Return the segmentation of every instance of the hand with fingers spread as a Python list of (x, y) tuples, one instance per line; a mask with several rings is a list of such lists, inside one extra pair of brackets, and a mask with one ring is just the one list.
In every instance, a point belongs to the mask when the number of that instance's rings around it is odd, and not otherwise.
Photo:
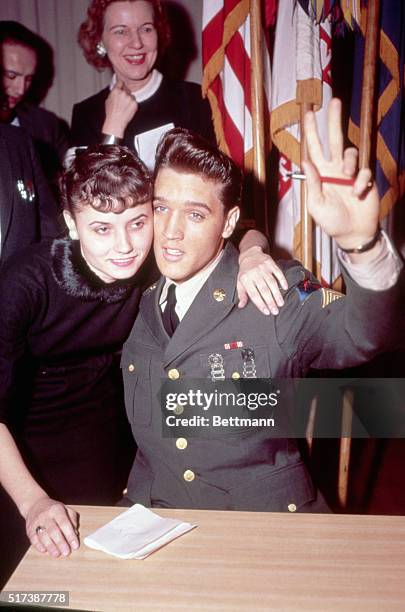
[(102, 130), (104, 134), (112, 135), (119, 138), (123, 138), (125, 130), (129, 122), (131, 121), (138, 109), (138, 104), (135, 98), (128, 89), (121, 79), (117, 79), (116, 83), (110, 92), (105, 103), (106, 115)]
[(26, 531), (32, 545), (40, 552), (49, 554), (53, 557), (68, 556), (73, 550), (77, 550), (80, 544), (78, 534), (79, 516), (77, 512), (65, 505), (48, 497), (42, 497), (34, 503), (29, 510), (26, 517)]
[(272, 314), (277, 315), (279, 311), (279, 307), (283, 307), (284, 301), (280, 291), (280, 287), (286, 290), (288, 287), (287, 282), (283, 273), (270, 256), (264, 253), (260, 247), (253, 246), (239, 256), (240, 266), (237, 283), (237, 287), (239, 299), (239, 308), (243, 308), (247, 304), (249, 297), (259, 310), (267, 315)]
[[(378, 228), (379, 208), (379, 199), (376, 187), (369, 188), (371, 173), (370, 169), (361, 169), (358, 173), (358, 151), (353, 148), (343, 149), (343, 137), (341, 123), (341, 101), (333, 98), (328, 107), (328, 126), (330, 158), (325, 157), (318, 134), (314, 112), (307, 113), (304, 122), (304, 129), (311, 161), (302, 162), (302, 166), (306, 175), (308, 209), (315, 221), (329, 236), (334, 237), (341, 249), (352, 249), (371, 242)], [(321, 183), (320, 176), (326, 176), (354, 179), (354, 186)]]

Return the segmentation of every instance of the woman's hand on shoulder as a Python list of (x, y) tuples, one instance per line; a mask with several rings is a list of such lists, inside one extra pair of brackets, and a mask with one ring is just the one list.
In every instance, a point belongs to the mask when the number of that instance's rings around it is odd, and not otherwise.
[(283, 306), (284, 301), (280, 291), (280, 287), (286, 290), (288, 286), (286, 279), (283, 273), (271, 256), (264, 253), (260, 247), (254, 246), (239, 255), (239, 261), (240, 267), (237, 282), (237, 288), (239, 299), (239, 309), (247, 305), (249, 298), (260, 311), (267, 315), (271, 314), (276, 315), (279, 313), (279, 308)]
[(136, 100), (121, 80), (117, 79), (116, 83), (110, 92), (105, 103), (106, 115), (102, 130), (104, 134), (112, 135), (123, 139), (125, 130), (127, 126), (134, 116), (138, 108), (138, 104)]
[(53, 557), (67, 556), (74, 550), (78, 549), (80, 545), (78, 534), (79, 514), (75, 511), (62, 503), (52, 499), (46, 496), (39, 499), (30, 507), (26, 517), (26, 531), (31, 543), (39, 552), (48, 553)]

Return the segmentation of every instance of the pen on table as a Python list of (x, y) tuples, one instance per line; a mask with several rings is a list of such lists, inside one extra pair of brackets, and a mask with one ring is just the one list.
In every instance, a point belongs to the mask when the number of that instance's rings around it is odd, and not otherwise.
[[(343, 185), (352, 186), (354, 185), (355, 179), (351, 178), (343, 178), (324, 176), (320, 176), (321, 183), (326, 183)], [(306, 180), (306, 175), (302, 173), (294, 172), (287, 172), (286, 175), (290, 178), (297, 180)], [(373, 183), (370, 180), (367, 185), (368, 187), (372, 187)]]

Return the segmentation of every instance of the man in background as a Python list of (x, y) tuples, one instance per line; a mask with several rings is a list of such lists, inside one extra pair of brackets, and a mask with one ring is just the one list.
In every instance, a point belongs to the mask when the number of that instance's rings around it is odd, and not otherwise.
[(68, 126), (53, 113), (37, 105), (44, 96), (51, 83), (53, 76), (53, 63), (52, 50), (46, 41), (20, 23), (13, 21), (0, 21), (0, 47), (2, 74), (0, 106), (0, 121), (24, 128), (33, 139), (45, 173), (48, 179), (55, 180), (55, 176), (61, 165), (68, 146)]

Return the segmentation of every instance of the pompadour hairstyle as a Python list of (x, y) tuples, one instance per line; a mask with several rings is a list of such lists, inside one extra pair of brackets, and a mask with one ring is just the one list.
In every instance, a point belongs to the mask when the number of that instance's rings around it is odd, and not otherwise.
[(154, 173), (154, 180), (161, 168), (169, 168), (181, 172), (199, 175), (203, 178), (218, 183), (220, 187), (220, 198), (226, 211), (241, 204), (243, 175), (240, 169), (231, 159), (214, 145), (195, 133), (183, 128), (174, 128), (166, 133), (160, 141), (156, 153), (156, 161)]

